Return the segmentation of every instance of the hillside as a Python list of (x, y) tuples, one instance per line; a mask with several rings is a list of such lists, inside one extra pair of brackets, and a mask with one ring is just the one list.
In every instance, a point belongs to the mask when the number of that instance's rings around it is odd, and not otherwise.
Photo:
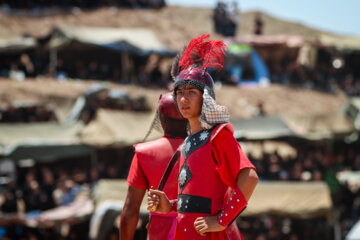
[[(19, 16), (10, 15), (0, 12), (0, 36), (27, 34), (38, 37), (47, 35), (54, 26), (81, 26), (104, 27), (133, 28), (147, 28), (152, 30), (158, 36), (162, 43), (172, 49), (179, 49), (195, 36), (205, 33), (210, 33), (215, 38), (220, 38), (220, 36), (214, 33), (212, 21), (212, 9), (202, 8), (192, 8), (172, 6), (168, 6), (160, 10), (142, 9), (143, 10), (111, 8), (103, 8), (92, 11), (82, 11), (78, 10), (67, 14), (56, 14), (49, 16), (38, 17), (30, 16)], [(311, 40), (318, 39), (324, 32), (305, 26), (299, 23), (289, 22), (273, 17), (265, 13), (260, 13), (265, 24), (264, 29), (264, 34), (272, 35), (275, 34), (292, 34), (301, 35), (306, 38)], [(237, 36), (241, 36), (251, 34), (253, 26), (253, 22), (256, 12), (243, 12), (240, 16), (240, 25), (237, 32)], [(327, 35), (336, 36), (333, 33)]]
[[(296, 116), (325, 115), (338, 112), (347, 99), (346, 97), (340, 94), (335, 96), (311, 90), (297, 90), (288, 88), (280, 85), (273, 84), (265, 88), (241, 88), (230, 86), (217, 87), (215, 91), (218, 103), (228, 107), (233, 118), (248, 118), (256, 114), (258, 102), (263, 102), (265, 111), (268, 115), (289, 116)], [(31, 79), (21, 82), (14, 81), (0, 78), (0, 97), (0, 107), (5, 105), (9, 102), (17, 103), (28, 102), (47, 104), (53, 104), (54, 107), (62, 105), (66, 103), (66, 107), (87, 90), (94, 81), (85, 81), (61, 82), (50, 79)], [(166, 89), (148, 89), (137, 86), (123, 85), (108, 83), (108, 87), (112, 89), (121, 89), (126, 92), (132, 97), (145, 96), (152, 109), (156, 108), (159, 95), (167, 91)]]

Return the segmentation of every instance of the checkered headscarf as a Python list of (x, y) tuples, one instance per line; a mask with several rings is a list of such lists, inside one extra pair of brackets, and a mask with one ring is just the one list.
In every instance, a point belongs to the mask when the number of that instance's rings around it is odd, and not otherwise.
[(227, 107), (220, 105), (218, 105), (209, 93), (208, 89), (206, 86), (203, 93), (203, 100), (202, 109), (200, 117), (201, 126), (205, 129), (209, 129), (218, 124), (225, 123), (229, 121), (229, 119), (230, 115)]

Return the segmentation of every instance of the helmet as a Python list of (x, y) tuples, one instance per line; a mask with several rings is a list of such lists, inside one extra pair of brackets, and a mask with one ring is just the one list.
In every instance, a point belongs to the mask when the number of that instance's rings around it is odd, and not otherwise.
[(190, 84), (192, 85), (202, 92), (204, 92), (204, 88), (207, 87), (211, 96), (215, 99), (214, 86), (214, 82), (211, 76), (208, 72), (203, 69), (195, 67), (191, 67), (189, 68), (184, 70), (180, 72), (180, 74), (176, 77), (174, 87), (174, 92), (176, 92), (177, 88), (182, 85)]
[(160, 114), (162, 114), (167, 117), (175, 119), (183, 119), (182, 115), (179, 112), (176, 106), (173, 95), (171, 92), (161, 95), (158, 104), (158, 110)]

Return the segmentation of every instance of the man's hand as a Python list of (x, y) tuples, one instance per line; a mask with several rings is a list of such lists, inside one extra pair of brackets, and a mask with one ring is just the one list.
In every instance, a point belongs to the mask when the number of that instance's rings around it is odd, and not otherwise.
[(205, 217), (199, 217), (195, 220), (194, 225), (194, 226), (196, 230), (200, 235), (205, 236), (206, 234), (204, 233), (209, 232), (217, 232), (222, 231), (226, 229), (227, 228), (221, 225), (217, 222), (217, 216), (207, 216)]
[(149, 189), (148, 196), (148, 205), (147, 209), (150, 211), (156, 209), (155, 212), (160, 213), (169, 213), (171, 210), (172, 206), (169, 200), (166, 195), (163, 191), (153, 189)]

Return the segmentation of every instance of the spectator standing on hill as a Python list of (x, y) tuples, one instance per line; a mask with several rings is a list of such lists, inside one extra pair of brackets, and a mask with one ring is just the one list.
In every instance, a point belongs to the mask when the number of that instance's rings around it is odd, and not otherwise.
[(257, 35), (262, 35), (263, 33), (264, 23), (262, 19), (260, 14), (258, 13), (257, 13), (254, 20), (254, 34)]

